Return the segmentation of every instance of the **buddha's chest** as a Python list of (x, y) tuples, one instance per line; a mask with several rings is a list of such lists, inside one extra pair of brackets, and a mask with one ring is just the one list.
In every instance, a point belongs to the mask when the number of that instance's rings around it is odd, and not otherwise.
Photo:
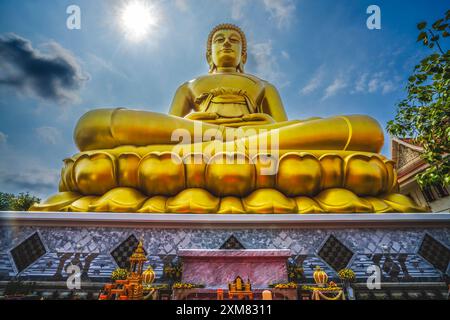
[(252, 78), (242, 75), (233, 75), (235, 74), (227, 75), (219, 74), (217, 75), (211, 75), (202, 77), (195, 80), (189, 84), (192, 95), (196, 98), (206, 93), (209, 93), (213, 91), (217, 92), (224, 89), (232, 89), (246, 94), (252, 101), (257, 102), (258, 99), (262, 94), (264, 88), (262, 82)]
[(256, 112), (257, 106), (259, 105), (261, 96), (263, 91), (263, 87), (261, 82), (244, 76), (234, 75), (212, 75), (197, 80), (191, 84), (191, 92), (194, 98), (194, 108), (196, 111), (209, 112), (214, 112), (225, 117), (239, 117), (245, 114)]

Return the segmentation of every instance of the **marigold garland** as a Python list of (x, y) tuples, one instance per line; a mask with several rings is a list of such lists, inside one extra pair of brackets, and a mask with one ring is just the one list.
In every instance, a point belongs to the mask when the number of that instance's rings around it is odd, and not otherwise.
[(346, 268), (347, 269), (343, 269), (338, 272), (338, 275), (341, 280), (350, 282), (354, 282), (356, 277), (354, 271), (350, 269)]
[(296, 289), (298, 287), (296, 283), (292, 282), (288, 282), (290, 283), (282, 283), (274, 284), (270, 287), (272, 287), (276, 289)]
[(176, 282), (178, 283), (174, 283), (172, 288), (175, 289), (186, 289), (201, 288), (205, 286), (198, 284), (186, 283)]
[(341, 288), (337, 287), (323, 287), (323, 288), (311, 286), (310, 286), (305, 285), (301, 287), (301, 289), (307, 291), (307, 290), (312, 291), (337, 291), (342, 290)]

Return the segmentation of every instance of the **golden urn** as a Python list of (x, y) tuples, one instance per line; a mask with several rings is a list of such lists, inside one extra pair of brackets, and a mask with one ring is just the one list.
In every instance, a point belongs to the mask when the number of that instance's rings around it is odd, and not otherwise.
[(155, 279), (155, 273), (152, 267), (150, 266), (143, 272), (142, 277), (142, 281), (144, 285), (151, 285)]
[(325, 287), (328, 281), (328, 276), (326, 272), (322, 270), (319, 266), (316, 266), (316, 268), (313, 274), (313, 277), (316, 283), (319, 287)]

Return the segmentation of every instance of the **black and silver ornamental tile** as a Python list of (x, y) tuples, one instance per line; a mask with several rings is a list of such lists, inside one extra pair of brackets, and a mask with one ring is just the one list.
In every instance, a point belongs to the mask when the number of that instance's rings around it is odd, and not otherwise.
[(424, 258), (428, 262), (441, 272), (445, 273), (447, 269), (450, 262), (450, 250), (438, 241), (433, 238), (430, 235), (426, 234), (423, 239), (418, 251), (418, 254)]
[(245, 249), (245, 248), (237, 238), (233, 235), (232, 235), (221, 245), (220, 249)]
[(346, 268), (352, 258), (354, 253), (337, 239), (337, 238), (331, 235), (329, 237), (320, 249), (318, 253), (318, 256), (337, 272), (342, 269)]
[(25, 240), (10, 251), (11, 256), (18, 272), (19, 273), (26, 269), (44, 255), (47, 252), (44, 245), (37, 231)]
[[(133, 235), (130, 235), (127, 239), (117, 246), (111, 253), (112, 256), (119, 267), (119, 268), (123, 268), (128, 269), (129, 267), (129, 259), (137, 247), (139, 243), (138, 239)], [(146, 254), (147, 256), (147, 253), (144, 248), (145, 255)]]

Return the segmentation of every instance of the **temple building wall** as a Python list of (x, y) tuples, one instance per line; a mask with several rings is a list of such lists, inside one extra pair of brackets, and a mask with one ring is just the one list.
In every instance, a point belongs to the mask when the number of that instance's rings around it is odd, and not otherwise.
[(156, 273), (156, 281), (162, 282), (164, 264), (176, 261), (179, 249), (290, 249), (290, 262), (304, 268), (304, 283), (311, 281), (315, 266), (323, 268), (333, 280), (339, 281), (337, 273), (342, 268), (352, 268), (356, 274), (357, 280), (363, 287), (369, 275), (367, 267), (374, 266), (380, 267), (382, 284), (415, 283), (444, 283), (449, 274), (450, 248), (450, 220), (447, 214), (418, 214), (354, 215), (348, 214), (326, 215), (264, 215), (251, 217), (207, 215), (140, 215), (138, 220), (134, 220), (139, 215), (116, 214), (78, 214), (56, 213), (43, 214), (21, 213), (10, 213), (1, 215), (0, 238), (0, 283), (14, 279), (33, 281), (64, 281), (68, 278), (67, 266), (78, 265), (82, 272), (82, 286), (109, 281), (111, 273), (118, 266), (125, 267), (127, 259), (141, 238), (149, 260), (145, 266), (152, 265)]

